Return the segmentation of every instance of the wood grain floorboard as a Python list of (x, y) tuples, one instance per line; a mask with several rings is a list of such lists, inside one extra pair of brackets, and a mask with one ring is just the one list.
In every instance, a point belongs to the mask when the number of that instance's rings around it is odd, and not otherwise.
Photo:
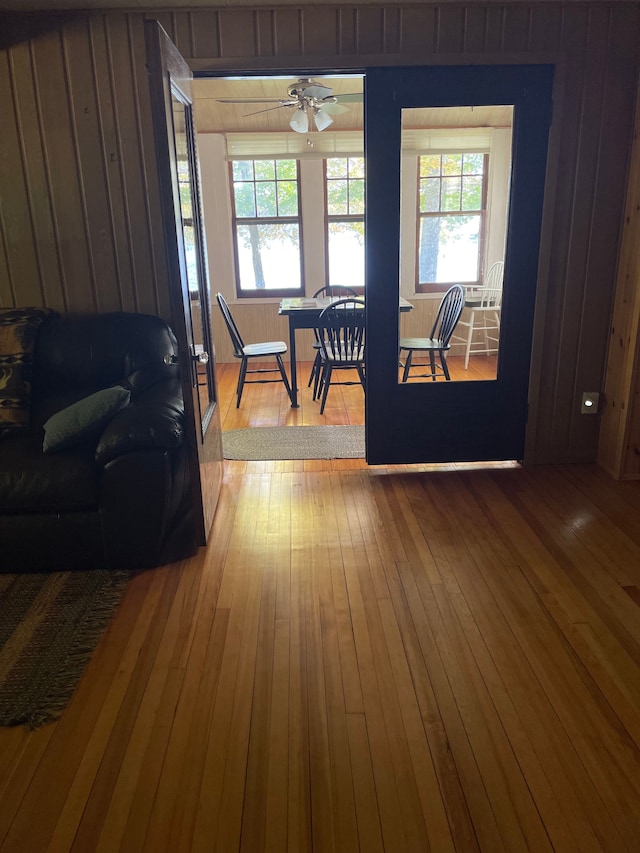
[[(38, 730), (0, 728), (0, 852), (5, 853), (193, 853), (360, 853), (420, 853), (450, 851), (597, 851), (637, 853), (640, 826), (640, 483), (615, 483), (593, 465), (521, 467), (514, 463), (367, 467), (363, 459), (228, 463), (209, 545), (191, 559), (135, 575), (61, 719)], [(221, 369), (219, 387), (223, 427), (363, 422), (362, 389), (335, 387), (324, 420), (303, 381), (300, 410), (292, 411), (276, 386), (250, 386), (238, 411), (233, 397), (238, 365)]]

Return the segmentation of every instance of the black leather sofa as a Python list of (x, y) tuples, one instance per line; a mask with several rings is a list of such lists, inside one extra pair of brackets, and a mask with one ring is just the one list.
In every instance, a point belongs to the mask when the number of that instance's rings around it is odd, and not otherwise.
[[(98, 568), (125, 569), (159, 566), (194, 552), (192, 506), (184, 432), (184, 408), (177, 367), (166, 360), (177, 352), (173, 331), (159, 318), (141, 314), (113, 313), (100, 315), (49, 317), (40, 325), (34, 347), (29, 426), (3, 430), (0, 436), (0, 572), (10, 572)], [(109, 386), (122, 386), (130, 391), (130, 403), (116, 413), (101, 432), (59, 451), (43, 453), (44, 425), (53, 414)]]

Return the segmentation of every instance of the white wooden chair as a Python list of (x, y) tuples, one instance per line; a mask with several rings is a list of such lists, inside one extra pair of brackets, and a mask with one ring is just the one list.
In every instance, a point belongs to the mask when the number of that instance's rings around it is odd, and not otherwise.
[(465, 348), (465, 357), (464, 368), (468, 369), (470, 354), (493, 354), (498, 352), (504, 263), (500, 261), (492, 264), (481, 287), (465, 287), (466, 292), (464, 305), (469, 311), (467, 320), (462, 318), (458, 321), (458, 329), (462, 329), (455, 336), (451, 343), (463, 344)]

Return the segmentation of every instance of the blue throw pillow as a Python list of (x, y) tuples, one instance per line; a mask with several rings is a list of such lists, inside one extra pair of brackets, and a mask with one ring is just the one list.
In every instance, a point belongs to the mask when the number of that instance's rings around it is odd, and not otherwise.
[(130, 391), (120, 386), (114, 386), (95, 393), (69, 406), (49, 418), (44, 425), (45, 434), (42, 452), (48, 453), (66, 449), (100, 433), (115, 414), (130, 403)]

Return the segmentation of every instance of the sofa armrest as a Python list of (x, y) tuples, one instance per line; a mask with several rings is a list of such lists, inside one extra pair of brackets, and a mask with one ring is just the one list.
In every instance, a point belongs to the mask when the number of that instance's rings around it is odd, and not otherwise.
[(116, 414), (102, 433), (96, 448), (95, 457), (97, 463), (104, 466), (113, 460), (127, 453), (152, 449), (171, 450), (181, 446), (184, 435), (184, 408), (180, 385), (176, 379), (156, 383), (145, 391), (134, 395), (130, 405)]

